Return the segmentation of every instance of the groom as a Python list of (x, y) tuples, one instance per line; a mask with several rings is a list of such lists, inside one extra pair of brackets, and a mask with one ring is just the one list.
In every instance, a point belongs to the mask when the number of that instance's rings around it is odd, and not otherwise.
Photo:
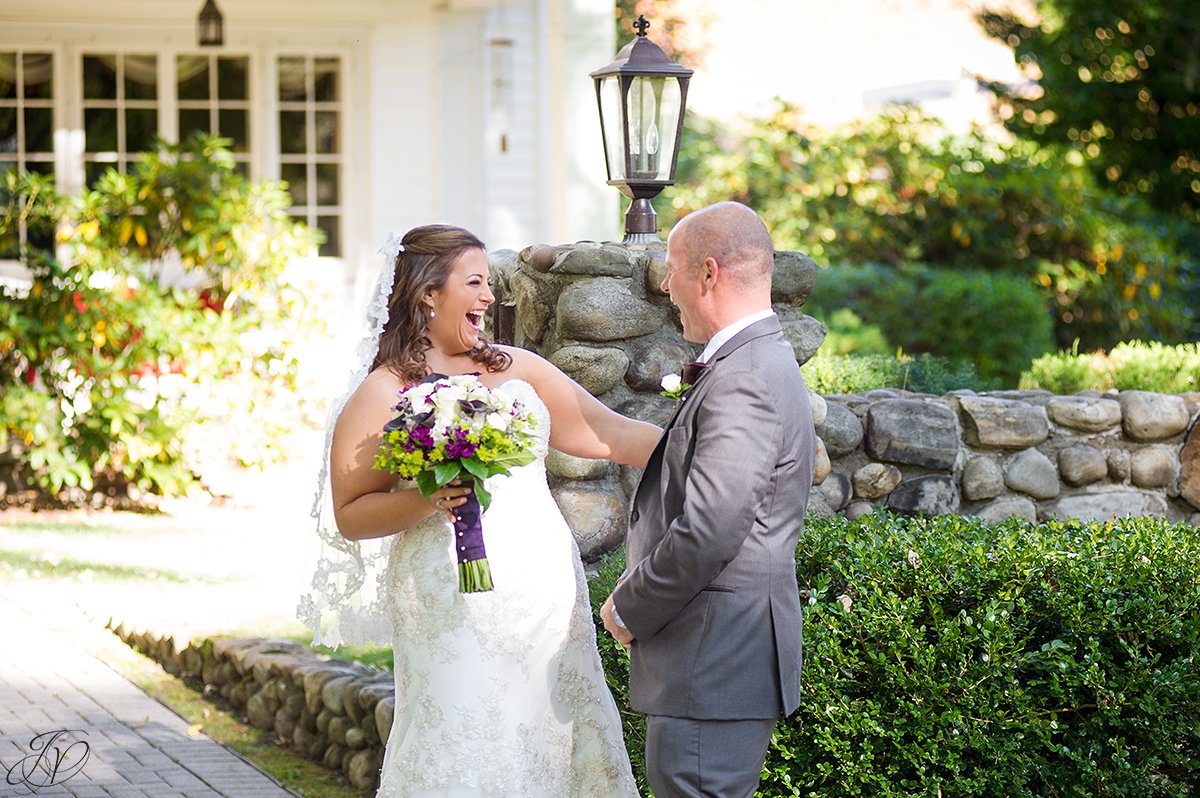
[(632, 500), (625, 575), (600, 611), (607, 630), (630, 649), (631, 706), (647, 715), (646, 766), (656, 798), (740, 798), (754, 795), (776, 719), (799, 705), (802, 619), (795, 570), (795, 549), (812, 481), (815, 439), (806, 387), (792, 350), (771, 307), (772, 242), (763, 221), (747, 206), (727, 201), (695, 211), (675, 226), (668, 240), (667, 275), (661, 286), (679, 308), (685, 340), (707, 344), (700, 358), (704, 365), (684, 378), (690, 385), (647, 465)]

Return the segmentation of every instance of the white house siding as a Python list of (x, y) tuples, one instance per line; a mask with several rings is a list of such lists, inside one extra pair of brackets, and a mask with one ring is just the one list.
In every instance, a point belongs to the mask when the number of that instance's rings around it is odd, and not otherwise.
[[(158, 56), (159, 132), (171, 139), (178, 135), (173, 93), (174, 59), (177, 54), (245, 55), (249, 60), (250, 174), (255, 177), (280, 176), (277, 57), (283, 55), (335, 56), (341, 60), (341, 257), (316, 259), (308, 266), (337, 296), (335, 307), (353, 308), (378, 270), (376, 251), (388, 233), (433, 220), (469, 226), (494, 248), (609, 238), (618, 232), (617, 192), (606, 186), (592, 83), (587, 72), (610, 61), (614, 52), (610, 0), (340, 0), (335, 4), (293, 0), (217, 0), (225, 19), (225, 46), (200, 49), (196, 44), (196, 18), (203, 0), (0, 0), (0, 51), (31, 50), (54, 53), (56, 175), (63, 190), (82, 186), (83, 118), (81, 60), (83, 53), (151, 53)], [(498, 107), (493, 72), (511, 64), (511, 90)], [(506, 60), (491, 57), (495, 41), (512, 41)]]

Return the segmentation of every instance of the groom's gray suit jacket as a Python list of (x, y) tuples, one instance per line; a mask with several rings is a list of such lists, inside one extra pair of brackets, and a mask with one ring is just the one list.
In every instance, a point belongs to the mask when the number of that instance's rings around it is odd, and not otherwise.
[(643, 473), (631, 503), (626, 575), (613, 594), (619, 616), (635, 636), (631, 651), (631, 706), (646, 714), (699, 719), (763, 719), (791, 713), (799, 705), (802, 619), (795, 567), (795, 549), (812, 482), (815, 439), (807, 391), (791, 347), (785, 340), (776, 316), (752, 324), (721, 347), (676, 410)]

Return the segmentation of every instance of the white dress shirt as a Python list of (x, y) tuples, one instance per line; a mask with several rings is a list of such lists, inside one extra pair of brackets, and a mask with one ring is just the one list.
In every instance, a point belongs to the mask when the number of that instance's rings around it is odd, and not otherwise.
[(707, 363), (719, 348), (748, 326), (756, 322), (776, 314), (771, 308), (747, 316), (719, 330), (708, 342), (699, 358), (699, 362)]

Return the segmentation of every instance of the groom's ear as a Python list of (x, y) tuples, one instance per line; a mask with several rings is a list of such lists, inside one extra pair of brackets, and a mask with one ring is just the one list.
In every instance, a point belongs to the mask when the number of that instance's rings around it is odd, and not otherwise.
[(721, 269), (719, 264), (714, 257), (709, 257), (700, 265), (698, 276), (703, 294), (711, 291), (716, 282)]

